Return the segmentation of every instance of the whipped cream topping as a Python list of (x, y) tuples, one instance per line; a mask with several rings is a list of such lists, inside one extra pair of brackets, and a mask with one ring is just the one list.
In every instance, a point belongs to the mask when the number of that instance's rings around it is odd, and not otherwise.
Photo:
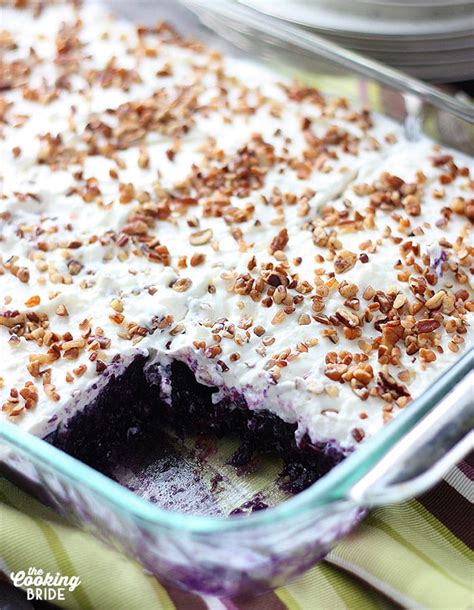
[(36, 10), (3, 8), (7, 30), (0, 33), (4, 54), (1, 78), (0, 139), (0, 419), (12, 421), (25, 430), (43, 436), (84, 406), (108, 380), (105, 371), (119, 372), (139, 352), (166, 367), (174, 358), (189, 364), (200, 382), (220, 388), (214, 399), (243, 395), (251, 409), (265, 409), (298, 426), (298, 438), (307, 433), (312, 441), (334, 441), (348, 450), (396, 416), (472, 343), (472, 247), (469, 236), (474, 216), (473, 159), (438, 147), (432, 141), (406, 142), (401, 127), (384, 117), (351, 107), (346, 99), (326, 99), (318, 90), (286, 81), (260, 65), (219, 55), (194, 42), (184, 41), (167, 25), (138, 29), (91, 5), (78, 9), (64, 3)]

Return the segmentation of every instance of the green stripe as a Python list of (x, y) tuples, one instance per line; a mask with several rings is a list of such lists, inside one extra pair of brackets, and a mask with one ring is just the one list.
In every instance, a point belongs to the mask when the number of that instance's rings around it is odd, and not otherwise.
[(322, 610), (328, 608), (342, 610), (344, 605), (343, 601), (337, 594), (325, 575), (322, 570), (322, 565), (321, 563), (305, 573), (296, 581), (287, 585), (286, 590), (301, 608), (305, 609), (309, 606), (316, 609)]
[[(56, 518), (56, 513), (20, 491), (12, 485), (8, 484), (6, 494), (0, 490), (0, 498), (9, 506), (14, 510), (18, 510), (22, 517), (28, 517), (31, 523), (41, 531), (53, 553), (55, 559), (62, 573), (66, 573), (66, 567), (57, 546), (61, 544), (59, 537), (51, 525), (46, 522), (41, 522), (29, 513), (35, 512), (40, 512), (43, 518), (48, 520), (51, 515)], [(175, 606), (165, 590), (155, 578), (140, 574), (142, 582), (148, 584), (150, 588), (151, 599), (155, 600), (150, 607), (158, 607), (163, 610), (175, 610)], [(84, 599), (81, 598), (77, 600), (80, 608), (94, 608), (93, 604), (87, 599), (87, 595), (84, 592)], [(71, 529), (75, 533), (77, 528), (71, 528), (64, 519), (64, 523), (59, 523), (60, 527)], [(88, 546), (87, 539), (80, 539), (80, 545), (84, 544), (86, 550)], [(95, 586), (90, 591), (94, 599), (95, 596)], [(65, 535), (70, 537), (70, 532), (66, 531)], [(82, 583), (81, 587), (83, 592), (83, 588), (87, 583)], [(78, 551), (77, 540), (75, 550)], [(26, 509), (26, 513), (21, 510)], [(72, 593), (77, 593), (77, 589)], [(125, 607), (127, 603), (124, 599)], [(62, 550), (65, 553), (64, 547)], [(4, 487), (2, 480), (2, 487)]]
[[(448, 545), (432, 526), (424, 520), (420, 516), (413, 508), (413, 501), (401, 505), (392, 506), (388, 509), (378, 509), (374, 511), (375, 517), (379, 517), (407, 540), (415, 547), (422, 550), (426, 556), (432, 558), (435, 563), (461, 579), (467, 586), (471, 585), (472, 570), (471, 565), (462, 554), (457, 552), (452, 546)], [(370, 516), (366, 524), (371, 522)]]
[[(35, 522), (41, 530), (50, 547), (61, 574), (70, 576), (75, 575), (80, 576), (75, 569), (73, 563), (60, 539), (58, 535), (51, 526), (42, 521), (37, 521), (35, 518)], [(94, 610), (86, 593), (80, 584), (72, 593), (72, 594), (76, 599), (81, 610)]]
[(370, 524), (378, 528), (401, 545), (407, 548), (421, 560), (431, 566), (434, 570), (448, 579), (454, 582), (461, 587), (470, 591), (470, 589), (466, 587), (464, 583), (438, 565), (429, 557), (406, 539), (380, 518), (371, 515)]
[(367, 82), (367, 89), (368, 101), (371, 108), (379, 112), (383, 112), (381, 92), (380, 86), (374, 82)]
[[(332, 553), (333, 558), (344, 562), (350, 571), (354, 566), (354, 573), (362, 573), (361, 579), (370, 582), (405, 607), (420, 606), (427, 608), (467, 608), (472, 597), (464, 587), (460, 587), (435, 571), (423, 560), (410, 550), (407, 544), (402, 544), (368, 519), (356, 532), (340, 543)], [(418, 541), (418, 545), (434, 558), (438, 559), (443, 549), (435, 546), (428, 531), (422, 536), (417, 532), (408, 531), (407, 538), (411, 539), (412, 534)], [(444, 565), (451, 567), (449, 552), (444, 560)], [(467, 562), (463, 559), (460, 566), (456, 570), (467, 568)], [(402, 519), (396, 520), (395, 529), (401, 525)], [(380, 512), (392, 514), (393, 510), (384, 510)], [(424, 536), (426, 548), (422, 541)]]
[(321, 563), (316, 567), (321, 577), (325, 580), (326, 586), (328, 590), (325, 594), (324, 606), (321, 607), (325, 610), (327, 603), (326, 598), (328, 597), (328, 593), (330, 593), (329, 599), (333, 600), (337, 600), (337, 607), (332, 600), (332, 608), (340, 607), (338, 608), (347, 607), (346, 601), (344, 599), (344, 595), (340, 595), (338, 588), (337, 578), (335, 579), (333, 574), (331, 574), (331, 567), (325, 563)]
[(176, 606), (174, 604), (166, 591), (162, 585), (152, 576), (148, 578), (148, 579), (155, 594), (158, 600), (160, 610), (176, 610)]
[(353, 579), (355, 583), (359, 582), (363, 586), (367, 586), (367, 592), (377, 605), (378, 610), (386, 609), (395, 610), (399, 610), (402, 600), (406, 603), (410, 596), (399, 591), (391, 582), (387, 582), (381, 579), (375, 574), (369, 571), (365, 566), (361, 566), (355, 562), (353, 563), (347, 558), (337, 556), (333, 550), (328, 557), (327, 561), (338, 568), (345, 574)]
[[(71, 576), (76, 575), (80, 576), (74, 568), (73, 564), (53, 527), (48, 525), (44, 522), (22, 512), (22, 515), (29, 519), (41, 532), (53, 554), (56, 563), (61, 574)], [(71, 594), (73, 595), (81, 609), (88, 610), (94, 610), (84, 590), (79, 586)], [(18, 510), (10, 498), (0, 491), (0, 500), (13, 509)]]
[(3, 503), (12, 508), (15, 508), (8, 497), (1, 491), (0, 492), (0, 499)]
[(470, 561), (474, 559), (474, 554), (466, 544), (456, 536), (441, 522), (433, 515), (420, 503), (415, 499), (411, 504), (411, 506), (424, 521), (434, 529), (443, 539), (448, 544)]
[(289, 592), (287, 588), (280, 588), (275, 590), (275, 593), (283, 603), (287, 606), (288, 610), (302, 610), (299, 604)]
[(37, 517), (51, 521), (60, 525), (69, 525), (65, 518), (61, 516), (50, 508), (43, 504), (32, 496), (27, 494), (16, 487), (6, 479), (0, 479), (1, 487), (3, 489), (3, 493), (7, 494), (10, 501), (17, 510), (23, 514), (27, 514), (33, 517)]
[(380, 607), (368, 593), (350, 577), (345, 576), (337, 569), (323, 562), (319, 567), (321, 571), (326, 577), (328, 581), (338, 595), (342, 600), (347, 608), (351, 610), (379, 610)]

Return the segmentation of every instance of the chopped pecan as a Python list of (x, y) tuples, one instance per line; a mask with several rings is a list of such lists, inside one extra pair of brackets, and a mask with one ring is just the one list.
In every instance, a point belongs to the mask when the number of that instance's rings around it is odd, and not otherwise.
[(434, 319), (423, 319), (416, 322), (414, 326), (414, 329), (417, 334), (429, 333), (434, 331), (440, 327), (440, 322)]
[(382, 332), (382, 344), (389, 348), (393, 347), (404, 335), (404, 328), (399, 320), (393, 320), (386, 323), (381, 326)]
[(329, 378), (334, 381), (339, 381), (342, 377), (348, 370), (348, 366), (344, 364), (328, 364), (325, 368), (325, 375)]
[(288, 243), (289, 239), (288, 230), (284, 228), (274, 237), (270, 245), (269, 249), (272, 255), (277, 251), (284, 250)]
[(211, 239), (213, 235), (212, 229), (205, 229), (192, 233), (189, 237), (190, 245), (197, 246), (208, 244)]
[(335, 272), (339, 274), (346, 272), (354, 266), (357, 260), (357, 255), (347, 250), (342, 250), (334, 260), (334, 268)]
[(349, 328), (354, 328), (359, 326), (360, 322), (359, 317), (351, 312), (342, 308), (338, 308), (336, 311), (336, 316), (339, 321), (345, 326)]
[(378, 375), (378, 384), (382, 389), (385, 392), (389, 393), (394, 399), (398, 398), (402, 396), (411, 397), (410, 393), (404, 384), (403, 384), (398, 381), (387, 372), (380, 371)]

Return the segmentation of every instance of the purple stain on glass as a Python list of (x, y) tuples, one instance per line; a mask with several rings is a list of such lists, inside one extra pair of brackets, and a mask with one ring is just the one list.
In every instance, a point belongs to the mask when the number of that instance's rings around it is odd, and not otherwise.
[(442, 267), (443, 263), (447, 260), (447, 255), (445, 250), (442, 250), (438, 253), (440, 254), (436, 253), (436, 255), (432, 255), (431, 260), (430, 259), (431, 266), (436, 272), (439, 277), (442, 277), (443, 275)]

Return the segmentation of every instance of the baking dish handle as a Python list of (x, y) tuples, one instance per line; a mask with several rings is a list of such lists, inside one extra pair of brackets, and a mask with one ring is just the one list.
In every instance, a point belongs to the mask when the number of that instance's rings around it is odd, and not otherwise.
[(474, 419), (474, 371), (472, 371), (449, 393), (365, 475), (354, 485), (349, 493), (351, 499), (364, 506), (376, 506), (399, 502), (412, 498), (425, 492), (443, 478), (449, 470), (465, 457), (474, 447), (474, 433), (473, 429)]

